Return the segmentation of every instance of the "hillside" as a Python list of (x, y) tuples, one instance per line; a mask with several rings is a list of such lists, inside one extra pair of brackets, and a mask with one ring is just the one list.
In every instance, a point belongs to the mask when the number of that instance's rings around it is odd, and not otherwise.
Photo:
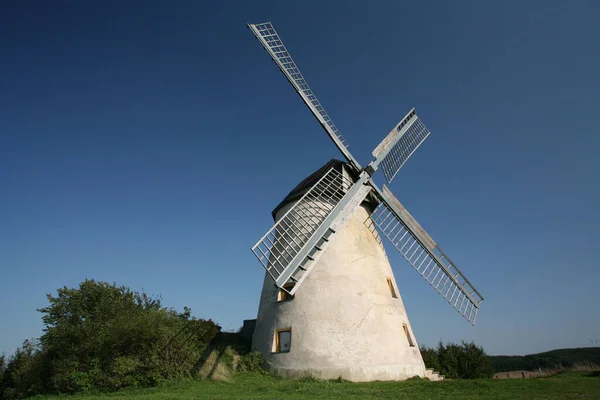
[(520, 370), (531, 370), (555, 368), (559, 366), (568, 367), (575, 364), (590, 363), (600, 365), (600, 347), (590, 347), (586, 348), (559, 349), (546, 352), (521, 356), (489, 356), (496, 372), (500, 372)]

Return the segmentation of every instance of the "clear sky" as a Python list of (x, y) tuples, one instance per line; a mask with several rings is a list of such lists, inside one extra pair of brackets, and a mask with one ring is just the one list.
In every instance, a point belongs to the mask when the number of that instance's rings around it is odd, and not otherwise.
[(370, 152), (413, 105), (432, 133), (400, 172), (390, 188), (485, 297), (476, 327), (470, 327), (390, 246), (387, 250), (419, 344), (434, 345), (439, 341), (474, 340), (492, 354), (518, 354), (589, 345), (588, 338), (600, 339), (600, 269), (598, 264), (600, 205), (600, 1), (458, 1), (287, 2), (115, 1), (2, 2), (0, 13), (0, 350), (10, 354), (25, 338), (41, 336), (42, 322), (36, 309), (47, 304), (45, 295), (90, 277), (161, 295), (165, 304), (180, 310), (189, 305), (196, 316), (215, 320), (225, 329), (237, 329), (244, 319), (255, 318), (264, 271), (249, 249), (272, 224), (270, 211), (300, 180), (339, 153), (245, 25), (271, 20), (314, 90), (363, 165), (370, 161)]

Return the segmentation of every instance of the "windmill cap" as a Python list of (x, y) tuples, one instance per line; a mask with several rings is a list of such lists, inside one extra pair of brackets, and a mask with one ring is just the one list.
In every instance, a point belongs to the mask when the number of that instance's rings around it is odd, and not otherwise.
[(331, 159), (331, 160), (303, 180), (276, 206), (272, 212), (273, 219), (275, 220), (277, 212), (284, 206), (289, 203), (297, 201), (322, 177), (332, 168), (334, 168), (341, 173), (343, 173), (343, 169), (346, 163), (337, 159)]

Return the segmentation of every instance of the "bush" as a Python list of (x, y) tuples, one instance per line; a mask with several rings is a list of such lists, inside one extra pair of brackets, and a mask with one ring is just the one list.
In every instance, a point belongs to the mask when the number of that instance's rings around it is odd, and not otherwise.
[(238, 362), (238, 369), (241, 371), (257, 371), (261, 372), (265, 371), (263, 368), (264, 362), (264, 358), (260, 352), (255, 351), (241, 356)]
[(5, 358), (4, 354), (0, 354), (0, 395), (1, 397), (4, 385), (4, 372), (6, 368), (5, 359)]
[(424, 362), (427, 368), (431, 368), (438, 372), (441, 371), (441, 367), (439, 361), (438, 355), (436, 350), (432, 348), (427, 348), (421, 345), (420, 351)]
[(48, 295), (49, 305), (40, 310), (45, 327), (39, 345), (27, 341), (9, 361), (3, 374), (0, 398), (20, 398), (41, 393), (69, 393), (94, 389), (105, 390), (114, 390), (125, 387), (153, 386), (167, 379), (189, 377), (208, 344), (221, 330), (213, 321), (193, 318), (187, 306), (182, 314), (162, 306), (160, 299), (132, 291), (128, 288), (86, 279), (76, 288), (60, 288), (56, 296)]
[(9, 399), (17, 399), (33, 395), (40, 393), (42, 388), (41, 375), (42, 362), (41, 353), (36, 342), (26, 340), (21, 347), (17, 349), (4, 366), (4, 357), (2, 357), (2, 376), (0, 390), (0, 398)]
[(490, 378), (493, 374), (493, 368), (489, 358), (486, 354), (482, 347), (475, 345), (473, 342), (469, 343), (462, 341), (460, 345), (452, 343), (444, 345), (441, 341), (438, 345), (437, 349), (433, 349), (422, 347), (421, 350), (426, 367), (434, 369), (447, 378), (454, 379), (465, 379)]

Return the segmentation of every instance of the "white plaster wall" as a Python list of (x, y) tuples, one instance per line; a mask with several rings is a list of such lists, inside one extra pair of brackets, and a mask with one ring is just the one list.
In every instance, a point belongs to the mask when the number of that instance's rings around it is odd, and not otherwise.
[[(363, 206), (356, 209), (345, 226), (334, 235), (324, 253), (298, 290), (293, 300), (277, 303), (277, 290), (270, 276), (266, 274), (262, 290), (256, 328), (253, 338), (253, 349), (262, 353), (271, 372), (288, 377), (311, 376), (322, 379), (342, 378), (354, 381), (385, 380), (400, 380), (415, 376), (425, 376), (425, 368), (385, 252), (365, 223), (369, 214)], [(275, 329), (292, 328), (291, 350), (286, 353), (272, 353)], [(399, 298), (392, 298), (385, 277), (391, 278)], [(407, 325), (415, 347), (410, 347), (403, 329), (403, 324)], [(278, 211), (277, 218), (281, 217), (293, 204), (288, 204)]]

